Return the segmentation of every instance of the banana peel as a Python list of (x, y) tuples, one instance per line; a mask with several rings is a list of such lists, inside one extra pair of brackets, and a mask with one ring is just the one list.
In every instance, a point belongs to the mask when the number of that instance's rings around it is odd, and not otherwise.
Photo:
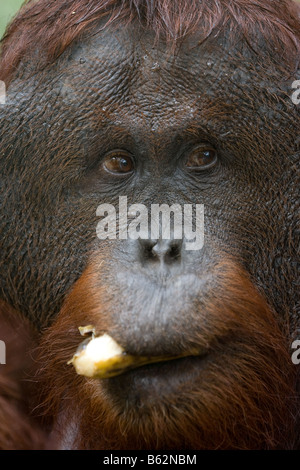
[(145, 365), (153, 363), (164, 362), (180, 358), (187, 356), (198, 355), (200, 351), (190, 351), (189, 353), (178, 356), (140, 356), (128, 354), (112, 337), (105, 333), (101, 336), (95, 337), (95, 328), (91, 325), (78, 328), (82, 336), (91, 333), (91, 337), (83, 341), (79, 346), (72, 358), (68, 363), (73, 365), (77, 374), (91, 378), (95, 378), (102, 379), (114, 377), (132, 369)]

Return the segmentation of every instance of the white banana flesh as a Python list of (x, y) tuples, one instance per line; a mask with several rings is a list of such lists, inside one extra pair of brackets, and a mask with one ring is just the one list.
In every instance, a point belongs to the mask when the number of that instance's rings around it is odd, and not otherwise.
[(188, 356), (199, 355), (199, 350), (190, 351), (188, 354), (183, 354), (179, 356), (136, 356), (128, 354), (112, 337), (105, 333), (101, 336), (95, 337), (95, 329), (90, 325), (78, 328), (82, 336), (92, 332), (92, 336), (80, 344), (72, 359), (67, 363), (73, 365), (77, 374), (92, 378), (100, 378), (100, 379), (113, 377), (140, 366), (153, 363), (163, 362)]

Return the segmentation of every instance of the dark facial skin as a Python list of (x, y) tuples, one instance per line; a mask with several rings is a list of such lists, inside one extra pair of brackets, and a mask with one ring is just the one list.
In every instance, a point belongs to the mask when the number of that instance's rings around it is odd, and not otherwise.
[[(289, 96), (289, 84), (285, 72), (258, 58), (254, 65), (249, 62), (251, 53), (226, 48), (227, 39), (221, 37), (197, 47), (197, 38), (185, 40), (175, 58), (163, 43), (154, 48), (154, 38), (133, 28), (129, 30), (108, 30), (73, 46), (54, 66), (35, 77), (17, 80), (10, 85), (8, 106), (1, 108), (1, 149), (2, 199), (5, 213), (11, 215), (1, 223), (1, 297), (29, 317), (38, 328), (48, 326), (57, 314), (66, 295), (96, 254), (103, 259), (99, 268), (99, 282), (109, 286), (104, 293), (104, 304), (110, 306), (100, 314), (111, 318), (109, 331), (131, 354), (177, 354), (194, 345), (196, 335), (204, 325), (200, 322), (190, 331), (191, 311), (200, 312), (207, 299), (218, 296), (220, 289), (216, 266), (225, 258), (234, 258), (246, 268), (255, 285), (266, 297), (280, 324), (289, 322), (292, 333), (297, 326), (296, 287), (289, 280), (297, 277), (296, 255), (297, 239), (295, 214), (299, 198), (299, 175), (295, 174), (296, 157), (295, 140), (299, 127), (299, 118)], [(187, 252), (179, 242), (175, 242), (175, 252), (165, 243), (158, 256), (152, 250), (151, 243), (131, 240), (100, 241), (96, 235), (96, 207), (105, 202), (117, 205), (119, 196), (128, 196), (128, 206), (132, 203), (205, 204), (205, 234), (204, 249)], [(133, 170), (119, 174), (107, 171), (105, 164), (116, 149), (132, 158)], [(218, 156), (212, 167), (187, 167), (195, 149), (201, 146)], [(155, 373), (152, 380), (140, 379), (141, 397), (151, 385), (153, 391), (170, 385), (158, 383)], [(174, 388), (181, 386), (174, 375)]]
[[(219, 39), (217, 49), (210, 44), (195, 47), (196, 39), (186, 41), (175, 59), (163, 46), (153, 48), (153, 37), (144, 36), (135, 44), (138, 34), (110, 30), (75, 48), (43, 77), (14, 83), (10, 88), (11, 104), (1, 109), (1, 173), (8, 177), (4, 179), (4, 204), (11, 216), (4, 226), (4, 248), (5, 283), (9, 282), (5, 273), (29, 260), (30, 271), (18, 281), (18, 295), (9, 288), (4, 290), (15, 304), (39, 324), (47, 322), (57, 311), (63, 295), (81, 273), (89, 253), (94, 249), (107, 250), (107, 243), (99, 243), (96, 237), (95, 209), (102, 202), (117, 203), (119, 195), (127, 195), (129, 203), (200, 203), (205, 205), (205, 249), (196, 253), (181, 253), (188, 272), (201, 263), (211, 262), (213, 246), (239, 256), (272, 298), (271, 285), (275, 297), (274, 273), (269, 273), (268, 258), (273, 262), (278, 252), (276, 281), (284, 283), (279, 272), (284, 264), (287, 246), (284, 241), (290, 228), (284, 221), (288, 214), (293, 214), (296, 201), (295, 186), (290, 187), (298, 117), (289, 97), (275, 87), (283, 82), (284, 75), (274, 79), (274, 69), (268, 74), (259, 64), (255, 67), (237, 53), (224, 51), (225, 40)], [(107, 153), (117, 149), (125, 150), (133, 157), (135, 167), (133, 174), (111, 175), (103, 169), (102, 163)], [(203, 143), (216, 150), (218, 158), (217, 164), (206, 170), (187, 169), (185, 163), (194, 148)], [(131, 243), (108, 243), (112, 254), (128, 269), (128, 256), (135, 262), (135, 254), (130, 255)], [(285, 133), (285, 138), (278, 147), (278, 132)], [(280, 229), (275, 233), (269, 230), (275, 223)], [(11, 249), (17, 263), (12, 263), (9, 255)], [(69, 276), (59, 274), (63, 265)], [(272, 177), (272, 187), (265, 184)], [(279, 100), (270, 95), (276, 92)], [(37, 291), (37, 299), (31, 297)]]

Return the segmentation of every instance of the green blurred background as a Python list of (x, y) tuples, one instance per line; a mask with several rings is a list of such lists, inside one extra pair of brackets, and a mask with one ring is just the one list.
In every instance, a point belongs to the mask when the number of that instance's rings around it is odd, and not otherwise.
[[(5, 28), (6, 25), (12, 18), (22, 4), (24, 0), (0, 0), (0, 38), (3, 35)], [(300, 0), (296, 1), (300, 2)]]
[(1, 38), (3, 34), (7, 23), (9, 22), (20, 7), (24, 1), (25, 0), (0, 0), (0, 36)]

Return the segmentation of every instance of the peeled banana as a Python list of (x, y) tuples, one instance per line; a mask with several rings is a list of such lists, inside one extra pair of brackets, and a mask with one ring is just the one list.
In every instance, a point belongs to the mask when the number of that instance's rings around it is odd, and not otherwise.
[(81, 343), (78, 348), (73, 357), (68, 363), (74, 365), (77, 374), (92, 378), (109, 378), (123, 373), (129, 370), (148, 364), (172, 360), (190, 355), (198, 355), (198, 351), (193, 351), (188, 354), (184, 354), (179, 356), (138, 356), (127, 354), (125, 350), (110, 336), (106, 333), (101, 336), (95, 337), (95, 328), (91, 325), (78, 328), (82, 336), (92, 332), (92, 336)]

